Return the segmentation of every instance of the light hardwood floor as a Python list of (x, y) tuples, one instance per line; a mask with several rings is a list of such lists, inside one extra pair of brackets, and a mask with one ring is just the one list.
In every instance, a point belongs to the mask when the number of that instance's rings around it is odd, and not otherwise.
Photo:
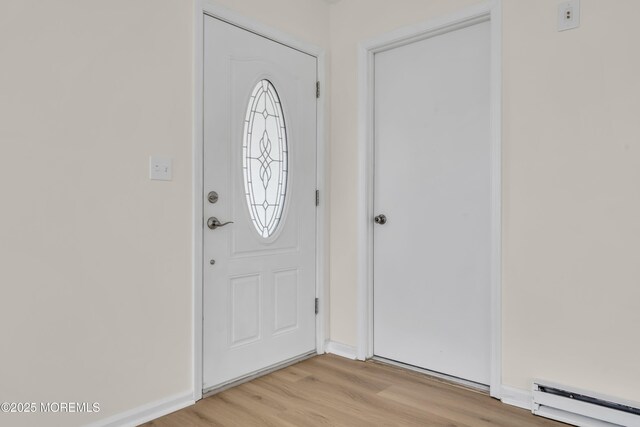
[(358, 362), (331, 355), (318, 356), (199, 401), (194, 405), (145, 424), (149, 427), (190, 426), (359, 426), (459, 426), (463, 427), (488, 426), (522, 427), (537, 426), (562, 426), (566, 425), (534, 416), (530, 412), (503, 404), (485, 394), (460, 387), (414, 372), (375, 362)]

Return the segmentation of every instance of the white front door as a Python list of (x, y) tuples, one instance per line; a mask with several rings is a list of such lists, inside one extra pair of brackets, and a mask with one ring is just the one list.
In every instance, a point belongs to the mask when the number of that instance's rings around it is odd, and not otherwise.
[(286, 46), (211, 17), (205, 17), (204, 40), (204, 197), (203, 384), (205, 391), (258, 372), (315, 350), (315, 284), (316, 210), (315, 202), (316, 176), (316, 58)]
[(490, 22), (484, 22), (375, 54), (375, 130), (375, 215), (386, 215), (386, 224), (374, 224), (374, 355), (483, 384), (489, 384), (490, 376), (490, 40)]

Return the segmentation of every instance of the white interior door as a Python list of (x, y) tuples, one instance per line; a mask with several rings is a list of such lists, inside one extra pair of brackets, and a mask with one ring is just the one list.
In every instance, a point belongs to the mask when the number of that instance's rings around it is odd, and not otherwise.
[(204, 42), (204, 197), (203, 390), (214, 388), (315, 350), (315, 284), (316, 210), (314, 193), (316, 188), (316, 58), (214, 18), (205, 17)]
[(375, 213), (386, 215), (387, 223), (374, 225), (374, 355), (483, 384), (489, 384), (490, 376), (490, 26), (488, 21), (375, 54), (375, 179)]

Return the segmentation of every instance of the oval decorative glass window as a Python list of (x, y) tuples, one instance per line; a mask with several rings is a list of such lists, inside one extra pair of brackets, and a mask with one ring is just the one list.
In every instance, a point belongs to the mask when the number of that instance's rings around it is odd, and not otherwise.
[(276, 230), (282, 217), (287, 188), (288, 174), (288, 154), (287, 137), (284, 117), (280, 100), (274, 87), (269, 80), (262, 80), (254, 87), (248, 104), (244, 126), (243, 149), (243, 169), (246, 200), (252, 221), (259, 235), (265, 238), (270, 237)]

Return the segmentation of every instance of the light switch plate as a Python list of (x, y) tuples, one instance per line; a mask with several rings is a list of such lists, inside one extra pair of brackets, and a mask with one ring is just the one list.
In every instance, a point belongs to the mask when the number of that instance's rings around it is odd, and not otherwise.
[(563, 31), (573, 29), (579, 27), (580, 23), (580, 0), (573, 0), (560, 3), (558, 7), (558, 31)]
[(172, 180), (172, 159), (164, 157), (151, 156), (149, 166), (149, 178), (152, 180), (161, 180), (168, 181)]

